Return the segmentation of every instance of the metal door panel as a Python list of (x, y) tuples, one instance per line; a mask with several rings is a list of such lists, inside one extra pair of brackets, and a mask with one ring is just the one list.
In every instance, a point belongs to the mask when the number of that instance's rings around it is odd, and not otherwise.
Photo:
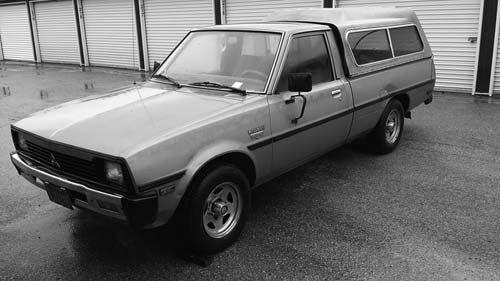
[(273, 139), (273, 148), (274, 152), (273, 169), (276, 174), (294, 167), (308, 159), (344, 143), (347, 137), (352, 120), (352, 96), (348, 84), (345, 79), (314, 85), (312, 91), (308, 93), (303, 93), (307, 100), (304, 116), (296, 125), (290, 121), (299, 115), (302, 103), (300, 99), (291, 104), (284, 103), (293, 93), (288, 92), (277, 95), (269, 96), (269, 101)]

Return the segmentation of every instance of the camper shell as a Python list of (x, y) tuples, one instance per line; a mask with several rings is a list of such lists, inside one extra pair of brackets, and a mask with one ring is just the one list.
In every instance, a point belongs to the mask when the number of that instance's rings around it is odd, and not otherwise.
[[(346, 76), (350, 78), (402, 64), (432, 57), (432, 52), (418, 19), (415, 13), (409, 9), (385, 7), (371, 7), (368, 9), (364, 8), (346, 8), (324, 9), (319, 8), (299, 9), (289, 9), (275, 12), (269, 15), (264, 21), (271, 22), (307, 23), (325, 25), (331, 28), (343, 59), (343, 66)], [(348, 36), (351, 32), (371, 30), (386, 29), (404, 26), (416, 26), (423, 45), (423, 50), (417, 53), (405, 56), (392, 58), (378, 63), (366, 65), (358, 65), (355, 60), (348, 42)]]

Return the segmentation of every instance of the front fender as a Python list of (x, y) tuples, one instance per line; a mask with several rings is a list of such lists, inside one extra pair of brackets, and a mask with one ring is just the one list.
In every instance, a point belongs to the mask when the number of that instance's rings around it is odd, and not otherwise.
[(228, 140), (207, 146), (194, 156), (188, 165), (186, 171), (186, 176), (185, 178), (189, 180), (186, 184), (189, 184), (198, 171), (208, 163), (224, 155), (232, 153), (240, 153), (244, 154), (250, 158), (255, 165), (256, 160), (253, 154), (248, 149), (246, 145), (235, 141), (230, 141)]
[[(163, 196), (159, 195), (158, 200), (158, 217), (151, 227), (163, 225), (172, 217), (187, 189), (196, 175), (204, 166), (222, 156), (231, 153), (242, 153), (248, 156), (252, 160), (254, 164), (256, 163), (254, 155), (248, 149), (245, 144), (234, 141), (225, 140), (223, 141), (211, 144), (205, 147), (193, 156), (186, 167), (184, 175), (178, 182), (173, 192)], [(258, 170), (256, 170), (256, 175), (258, 175)]]

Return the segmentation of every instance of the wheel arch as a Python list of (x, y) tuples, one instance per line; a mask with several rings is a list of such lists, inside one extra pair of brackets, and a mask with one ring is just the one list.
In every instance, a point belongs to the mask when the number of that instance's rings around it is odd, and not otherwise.
[(187, 166), (185, 175), (178, 192), (183, 197), (187, 190), (196, 184), (205, 175), (218, 164), (223, 163), (231, 164), (239, 168), (246, 175), (251, 187), (256, 182), (258, 175), (258, 169), (256, 165), (256, 161), (252, 153), (242, 144), (230, 141), (215, 144), (207, 147), (195, 155)]
[(400, 101), (403, 106), (404, 111), (403, 114), (407, 112), (409, 110), (410, 102), (410, 98), (408, 94), (406, 93), (400, 93), (398, 94), (391, 99), (394, 99)]
[(203, 177), (207, 173), (215, 167), (223, 163), (232, 164), (238, 168), (246, 175), (251, 187), (255, 183), (256, 179), (256, 167), (254, 162), (252, 158), (247, 154), (241, 151), (232, 151), (218, 155), (217, 155), (207, 161), (197, 169), (193, 175), (189, 184), (190, 185), (197, 181), (198, 179)]

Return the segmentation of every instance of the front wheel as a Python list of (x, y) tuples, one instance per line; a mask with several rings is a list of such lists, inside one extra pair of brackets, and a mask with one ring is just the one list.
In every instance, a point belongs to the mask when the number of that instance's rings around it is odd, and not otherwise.
[(250, 204), (250, 186), (247, 178), (242, 171), (230, 164), (223, 164), (211, 170), (187, 195), (187, 204), (183, 211), (185, 237), (188, 238), (188, 242), (191, 249), (196, 252), (210, 254), (219, 252), (229, 246), (237, 239), (243, 228), (248, 215)]
[(404, 110), (402, 105), (400, 101), (394, 99), (389, 102), (384, 111), (380, 119), (375, 128), (369, 136), (375, 152), (382, 154), (386, 154), (392, 152), (396, 148), (399, 143), (401, 139), (402, 134), (404, 125)]

